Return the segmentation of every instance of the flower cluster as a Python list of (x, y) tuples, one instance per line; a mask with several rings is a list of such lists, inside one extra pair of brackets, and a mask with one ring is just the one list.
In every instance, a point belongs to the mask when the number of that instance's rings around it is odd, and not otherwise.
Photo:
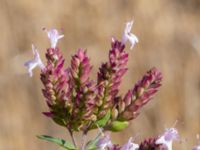
[[(127, 71), (128, 54), (125, 50), (125, 45), (126, 41), (130, 41), (132, 48), (138, 41), (137, 37), (131, 33), (133, 22), (128, 22), (126, 25), (121, 42), (112, 37), (111, 47), (107, 62), (103, 63), (99, 69), (96, 82), (90, 79), (89, 75), (91, 71), (92, 67), (90, 63), (90, 60), (87, 55), (85, 50), (79, 49), (72, 58), (70, 67), (64, 69), (64, 59), (57, 45), (58, 40), (62, 38), (65, 35), (60, 35), (58, 31), (55, 29), (48, 30), (44, 29), (47, 33), (49, 40), (50, 38), (51, 47), (47, 49), (46, 56), (47, 62), (46, 66), (44, 66), (36, 49), (33, 46), (34, 54), (34, 59), (24, 64), (28, 67), (30, 76), (32, 76), (32, 70), (38, 65), (41, 69), (41, 80), (44, 86), (43, 90), (43, 94), (49, 107), (49, 111), (43, 113), (47, 116), (52, 118), (56, 123), (74, 131), (82, 131), (86, 132), (91, 129), (97, 128), (98, 126), (103, 127), (107, 130), (112, 130), (112, 127), (115, 126), (116, 121), (128, 121), (134, 119), (143, 105), (147, 103), (157, 90), (160, 85), (162, 77), (160, 72), (155, 68), (151, 69), (134, 87), (133, 89), (128, 91), (124, 97), (118, 94), (122, 78)], [(103, 120), (103, 123), (99, 123), (100, 121)]]
[[(36, 66), (41, 69), (40, 77), (44, 86), (42, 91), (49, 109), (49, 111), (42, 113), (46, 116), (51, 118), (56, 123), (68, 129), (73, 141), (71, 145), (64, 140), (46, 136), (40, 136), (40, 138), (56, 143), (65, 148), (71, 150), (81, 149), (120, 150), (166, 150), (172, 150), (172, 141), (178, 139), (178, 131), (174, 128), (166, 129), (163, 135), (159, 137), (146, 139), (140, 144), (135, 144), (131, 137), (127, 143), (121, 146), (111, 142), (111, 139), (107, 131), (120, 131), (127, 127), (130, 121), (136, 118), (139, 114), (142, 107), (150, 101), (161, 85), (162, 75), (160, 71), (154, 67), (145, 73), (144, 75), (125, 95), (119, 94), (120, 86), (123, 77), (128, 70), (127, 66), (129, 54), (125, 50), (125, 45), (128, 40), (131, 44), (131, 50), (139, 40), (131, 31), (133, 21), (127, 23), (123, 33), (122, 40), (119, 40), (112, 38), (107, 62), (102, 63), (97, 74), (97, 80), (93, 81), (89, 76), (92, 69), (86, 50), (82, 49), (78, 49), (71, 59), (71, 65), (66, 68), (64, 67), (65, 60), (60, 50), (57, 46), (58, 40), (65, 36), (61, 34), (55, 29), (45, 30), (50, 41), (51, 47), (46, 50), (46, 65), (44, 65), (36, 48), (32, 46), (34, 57), (32, 60), (26, 62), (25, 65), (31, 78), (33, 75), (32, 71)], [(87, 132), (98, 127), (101, 135), (85, 144), (84, 140), (80, 147), (77, 144), (73, 135), (73, 132), (78, 131), (82, 131), (85, 138)], [(200, 146), (198, 146), (193, 149), (198, 150)], [(107, 132), (104, 135), (103, 131)]]

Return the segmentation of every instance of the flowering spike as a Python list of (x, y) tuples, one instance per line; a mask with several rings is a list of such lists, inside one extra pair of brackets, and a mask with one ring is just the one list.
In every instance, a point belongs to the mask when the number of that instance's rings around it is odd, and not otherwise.
[(127, 71), (128, 70), (126, 66), (128, 61), (128, 53), (123, 49), (125, 48), (121, 43), (116, 40), (113, 42), (112, 43), (112, 48), (109, 52), (109, 61), (111, 73), (111, 89), (110, 94), (111, 92), (112, 97), (115, 97), (117, 94), (119, 90), (119, 85), (120, 87), (121, 81), (123, 76)]
[(166, 146), (168, 150), (172, 150), (172, 144), (173, 140), (178, 140), (179, 137), (178, 132), (175, 128), (168, 128), (170, 129), (166, 129), (163, 135), (157, 139), (155, 143), (158, 144), (162, 144)]
[(64, 61), (63, 57), (58, 48), (54, 49), (50, 47), (47, 51), (46, 56), (47, 60), (47, 64), (44, 70), (42, 70), (41, 75), (41, 81), (42, 81), (44, 85), (44, 89), (42, 91), (45, 98), (50, 111), (48, 112), (44, 112), (43, 114), (48, 117), (50, 117), (58, 124), (66, 127), (68, 125), (69, 121), (69, 117), (71, 110), (72, 104), (70, 99), (69, 98), (71, 93), (70, 88), (69, 79), (69, 75), (67, 71), (63, 68), (64, 66)]
[(40, 57), (40, 56), (37, 50), (34, 45), (32, 45), (32, 49), (34, 57), (33, 59), (26, 62), (25, 61), (25, 65), (24, 63), (25, 67), (27, 67), (29, 75), (31, 78), (33, 75), (32, 70), (36, 67), (38, 66), (42, 71), (44, 69), (44, 65), (41, 60)]
[[(94, 88), (95, 86), (93, 81), (89, 79), (89, 75), (91, 71), (92, 67), (90, 64), (90, 61), (86, 53), (83, 49), (79, 49), (76, 54), (72, 56), (70, 72), (70, 78), (72, 85), (73, 89), (73, 93), (72, 97), (74, 105), (74, 109), (73, 107), (71, 122), (72, 122), (72, 128), (74, 128), (74, 130), (87, 130), (84, 128), (87, 128), (89, 122), (94, 121), (96, 120), (96, 116), (93, 113), (93, 109), (95, 104), (94, 97), (95, 97), (94, 92)], [(76, 124), (75, 127), (73, 124)]]
[(125, 73), (126, 73), (127, 69), (126, 64), (127, 66), (128, 58), (128, 53), (124, 51), (125, 46), (120, 42), (112, 38), (111, 46), (111, 50), (109, 52), (109, 61), (105, 63), (104, 62), (100, 68), (99, 68), (97, 85), (97, 89), (96, 104), (98, 108), (97, 114), (98, 118), (102, 118), (106, 113), (112, 106), (114, 104), (114, 100), (118, 93), (122, 78)]
[[(124, 98), (119, 100), (117, 103), (117, 108), (120, 110), (120, 109), (123, 105), (123, 110), (119, 112), (121, 112), (118, 117), (120, 119), (126, 120), (130, 120), (133, 119), (137, 117), (142, 106), (149, 102), (149, 101), (152, 97), (157, 91), (158, 88), (161, 84), (162, 76), (160, 72), (155, 68), (153, 68), (145, 74), (142, 79), (143, 80), (138, 81), (138, 82), (134, 87), (133, 89), (128, 91)], [(125, 104), (125, 109), (124, 107)]]
[(45, 28), (44, 27), (44, 31), (48, 32), (47, 33), (47, 35), (49, 39), (51, 44), (51, 48), (56, 48), (56, 47), (58, 40), (64, 37), (64, 35), (60, 35), (56, 29), (52, 29), (48, 30)]
[(136, 35), (132, 34), (131, 31), (133, 23), (133, 19), (132, 21), (126, 23), (126, 27), (125, 27), (122, 39), (122, 43), (125, 44), (127, 40), (128, 41), (132, 44), (131, 45), (130, 49), (132, 49), (136, 43), (140, 42), (139, 41)]

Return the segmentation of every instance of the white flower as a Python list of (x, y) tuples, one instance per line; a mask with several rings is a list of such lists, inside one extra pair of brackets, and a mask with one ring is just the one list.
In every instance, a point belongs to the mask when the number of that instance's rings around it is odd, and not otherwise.
[(197, 135), (198, 145), (192, 148), (194, 149), (191, 150), (200, 150), (200, 137), (198, 133)]
[(106, 150), (107, 147), (112, 147), (113, 144), (112, 144), (109, 133), (105, 133), (103, 137), (104, 138), (99, 139), (99, 140), (96, 146), (101, 150)]
[(156, 140), (156, 144), (162, 144), (166, 146), (168, 150), (172, 150), (172, 144), (173, 140), (178, 140), (179, 137), (178, 132), (175, 128), (168, 128), (170, 129), (166, 129), (164, 133), (161, 137)]
[(52, 29), (48, 30), (44, 28), (44, 29), (47, 33), (49, 40), (50, 38), (51, 48), (56, 48), (56, 47), (58, 40), (64, 37), (64, 35), (60, 35), (56, 29)]
[(139, 145), (132, 142), (132, 137), (131, 137), (128, 142), (129, 143), (127, 143), (120, 148), (120, 150), (135, 150), (139, 148)]
[(26, 62), (25, 63), (24, 65), (27, 67), (29, 75), (31, 78), (33, 75), (32, 70), (36, 67), (38, 66), (39, 67), (42, 69), (44, 69), (44, 65), (41, 60), (40, 57), (40, 56), (37, 50), (34, 45), (32, 45), (32, 49), (34, 57), (33, 59)]
[(130, 49), (132, 49), (136, 43), (140, 42), (139, 41), (137, 37), (137, 36), (132, 33), (131, 34), (131, 30), (133, 23), (133, 21), (128, 22), (126, 23), (126, 27), (125, 27), (122, 39), (122, 43), (125, 44), (127, 40), (131, 43), (131, 45)]
[(192, 150), (200, 150), (200, 144), (199, 146), (195, 146)]

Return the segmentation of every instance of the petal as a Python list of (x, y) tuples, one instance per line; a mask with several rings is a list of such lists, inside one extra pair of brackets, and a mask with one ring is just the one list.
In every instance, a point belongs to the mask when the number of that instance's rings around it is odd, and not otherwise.
[(133, 20), (131, 21), (126, 23), (126, 26), (124, 32), (126, 33), (130, 33), (131, 30), (134, 22)]
[(200, 150), (200, 146), (197, 146), (192, 149), (193, 150)]
[(33, 59), (28, 61), (24, 63), (25, 67), (27, 67), (29, 75), (31, 78), (33, 75), (32, 70), (36, 67), (38, 66), (42, 69), (46, 68), (45, 67), (40, 58), (40, 56), (37, 50), (34, 45), (32, 45), (32, 49), (34, 56), (34, 58)]
[(64, 37), (64, 35), (59, 35), (58, 39), (60, 39)]
[(161, 137), (157, 139), (155, 143), (158, 144), (166, 144), (166, 142), (163, 135), (162, 137), (161, 135)]
[(37, 50), (34, 46), (33, 44), (32, 47), (34, 49), (32, 49), (34, 53), (34, 62), (41, 68), (39, 69), (44, 69), (45, 66), (44, 65), (41, 60), (40, 56)]
[(132, 142), (132, 137), (130, 138), (129, 139), (128, 143), (126, 143), (125, 146), (124, 144), (120, 150), (135, 150), (139, 148), (139, 145)]
[(126, 26), (124, 30), (123, 36), (121, 42), (123, 44), (125, 44), (127, 40), (128, 41), (132, 44), (131, 45), (130, 49), (132, 49), (134, 47), (135, 43), (138, 43), (139, 41), (137, 37), (135, 36), (137, 35), (132, 34), (131, 31), (133, 24), (133, 20), (131, 21), (126, 23)]
[(128, 35), (127, 34), (127, 38), (131, 44), (130, 50), (131, 49), (133, 48), (135, 44), (139, 42), (138, 38), (136, 37), (137, 36), (131, 33)]
[(99, 140), (96, 146), (101, 150), (105, 150), (107, 147), (111, 147), (112, 145), (112, 143), (110, 139), (110, 134), (106, 133), (105, 133), (104, 137), (100, 139)]
[(51, 48), (55, 48), (57, 44), (58, 40), (64, 37), (64, 35), (60, 35), (58, 31), (56, 29), (52, 29), (48, 30), (44, 28), (44, 29), (47, 33), (47, 35), (49, 39), (51, 44)]

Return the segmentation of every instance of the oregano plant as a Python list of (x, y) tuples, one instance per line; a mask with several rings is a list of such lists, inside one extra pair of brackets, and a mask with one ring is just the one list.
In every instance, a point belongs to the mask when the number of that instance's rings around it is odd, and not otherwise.
[[(57, 138), (47, 135), (41, 135), (37, 138), (54, 143), (63, 148), (69, 150), (153, 150), (172, 150), (172, 141), (179, 139), (178, 131), (174, 128), (169, 128), (160, 136), (144, 139), (140, 144), (136, 144), (132, 138), (129, 138), (128, 142), (123, 145), (119, 145), (112, 142), (110, 138), (110, 132), (119, 132), (128, 127), (129, 123), (138, 116), (143, 106), (149, 102), (158, 90), (161, 85), (162, 75), (158, 69), (154, 67), (148, 70), (138, 82), (123, 95), (119, 92), (122, 79), (125, 74), (128, 70), (127, 66), (129, 53), (125, 50), (127, 41), (129, 41), (131, 45), (130, 49), (134, 48), (134, 45), (139, 42), (138, 37), (131, 32), (133, 21), (131, 21), (126, 23), (121, 41), (114, 38), (111, 39), (111, 47), (108, 53), (108, 60), (102, 63), (97, 74), (97, 78), (95, 81), (90, 78), (90, 74), (93, 67), (90, 62), (90, 59), (87, 55), (87, 51), (83, 49), (78, 49), (76, 53), (72, 56), (70, 66), (66, 68), (64, 66), (65, 60), (59, 47), (57, 46), (58, 40), (65, 36), (61, 34), (55, 29), (44, 29), (50, 41), (51, 46), (46, 51), (46, 60), (45, 64), (41, 59), (38, 51), (34, 45), (32, 47), (34, 58), (25, 63), (30, 77), (34, 76), (32, 72), (35, 67), (39, 67), (41, 71), (40, 78), (43, 84), (42, 92), (48, 106), (50, 109), (42, 113), (51, 119), (58, 125), (63, 127), (67, 130), (72, 139), (72, 143), (63, 139)], [(86, 141), (86, 137), (89, 131), (94, 129), (97, 129), (97, 137)], [(83, 140), (81, 143), (77, 143), (74, 132), (82, 132), (83, 136)], [(192, 150), (199, 150), (200, 146), (196, 146)]]

